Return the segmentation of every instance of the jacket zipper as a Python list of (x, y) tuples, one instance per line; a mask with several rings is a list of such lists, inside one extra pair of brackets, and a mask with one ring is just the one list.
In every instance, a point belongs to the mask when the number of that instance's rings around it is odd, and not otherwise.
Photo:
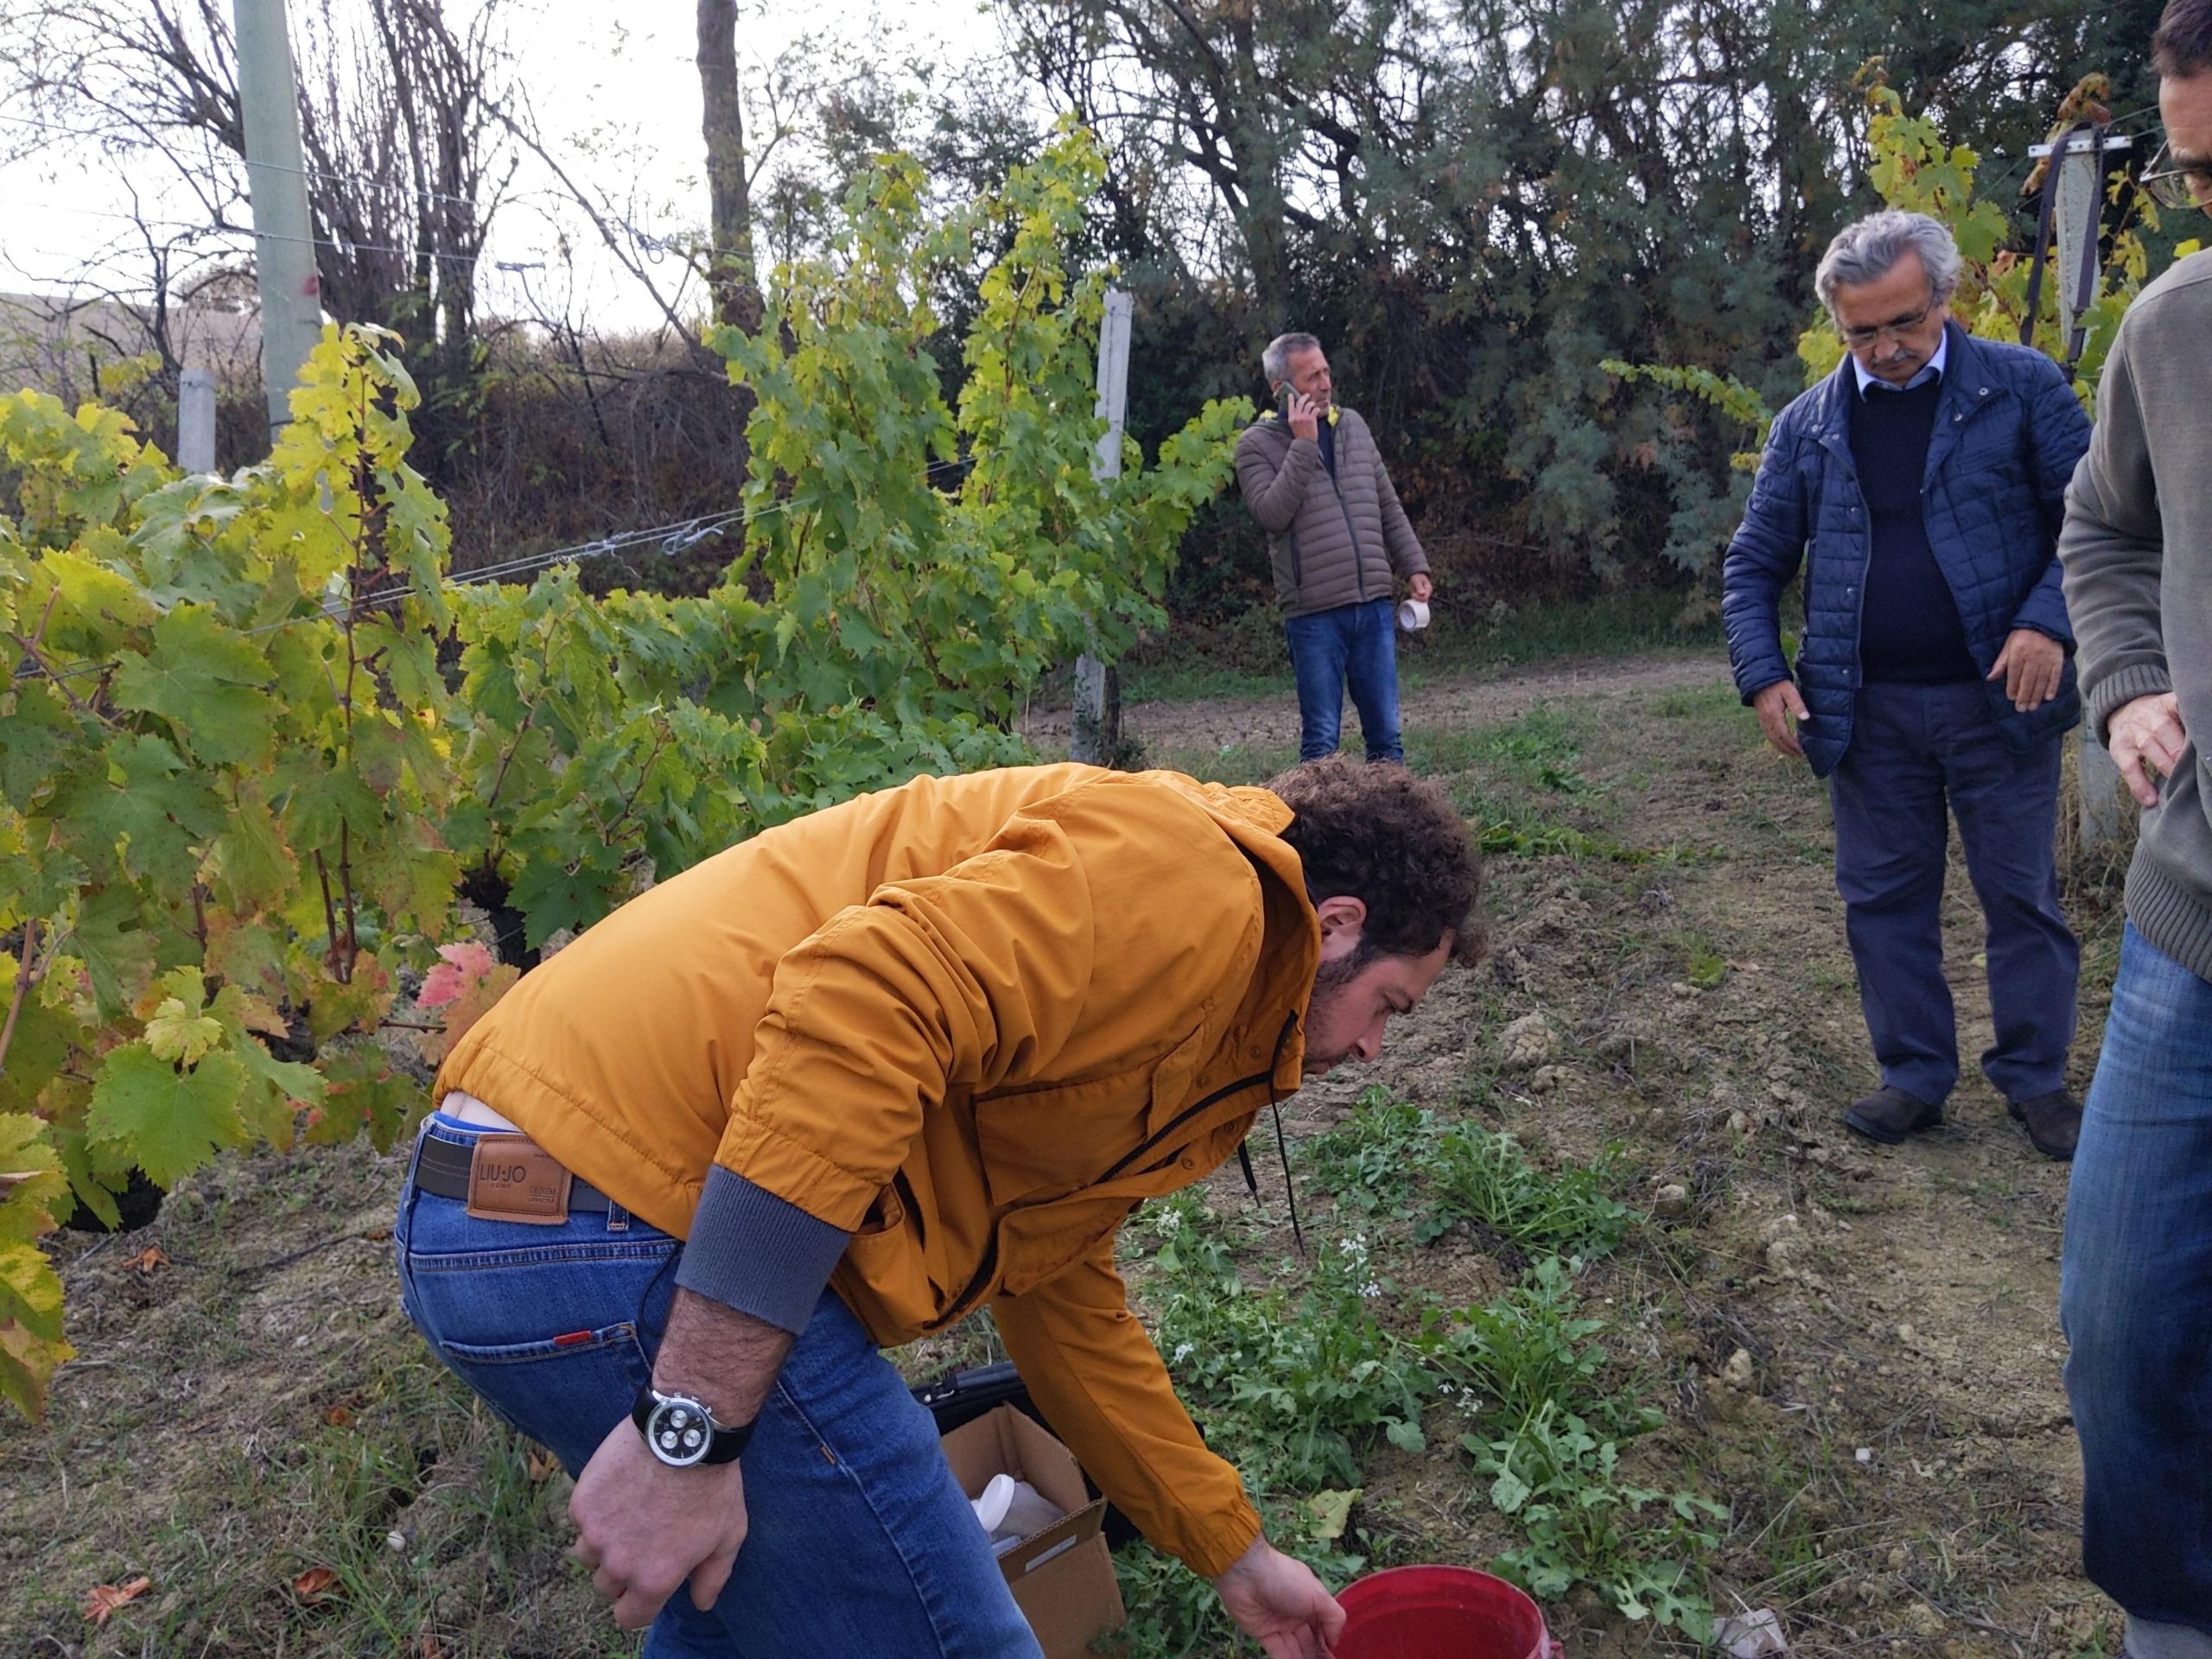
[[(1238, 1080), (1217, 1090), (1180, 1113), (1094, 1180), (1075, 1190), (1086, 1191), (1109, 1181), (1195, 1117), (1239, 1091), (1269, 1082), (1274, 1074), (1273, 1058), (1268, 1071)], [(941, 1330), (965, 1317), (995, 1270), (1000, 1227), (994, 1225), (983, 1260), (974, 1276), (954, 1301), (951, 1310), (931, 1328)], [(1009, 1206), (1007, 1215), (1059, 1202), (1067, 1193), (1055, 1198)], [(1292, 1014), (1278, 1039), (1274, 1058), (1279, 1058), (1282, 1045), (1296, 1024), (1297, 1014)]]
[(1351, 550), (1354, 563), (1357, 588), (1360, 600), (1363, 602), (1367, 596), (1363, 558), (1357, 535), (1345, 500), (1338, 486), (1337, 469), (1327, 467), (1332, 493), (1338, 500), (1346, 527)]
[(1345, 501), (1332, 474), (1331, 482), (1346, 525), (1355, 566), (1356, 581), (1360, 601), (1364, 601), (1367, 596), (1364, 577), (1363, 562), (1357, 533)]

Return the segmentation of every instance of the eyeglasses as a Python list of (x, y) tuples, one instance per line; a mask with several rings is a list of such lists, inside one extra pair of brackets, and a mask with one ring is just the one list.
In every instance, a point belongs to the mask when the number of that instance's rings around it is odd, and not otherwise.
[(2159, 206), (2173, 209), (2212, 206), (2212, 162), (2194, 162), (2161, 166), (2169, 160), (2171, 143), (2163, 144), (2153, 158), (2151, 167), (2139, 180), (2139, 185)]
[(1920, 311), (1908, 317), (1898, 318), (1884, 324), (1849, 327), (1839, 327), (1839, 332), (1848, 345), (1853, 347), (1863, 347), (1873, 345), (1883, 339), (1901, 340), (1924, 323), (1937, 302), (1932, 296)]

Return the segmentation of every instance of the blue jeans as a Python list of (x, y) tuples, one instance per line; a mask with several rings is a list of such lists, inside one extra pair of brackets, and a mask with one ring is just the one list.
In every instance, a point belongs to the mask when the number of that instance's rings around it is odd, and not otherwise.
[(1340, 735), (1342, 705), (1347, 683), (1360, 719), (1368, 760), (1402, 762), (1395, 649), (1395, 603), (1384, 599), (1340, 607), (1286, 620), (1285, 631), (1295, 677), (1301, 718), (1300, 760), (1309, 760), (1337, 753)]
[[(702, 1613), (682, 1589), (664, 1607), (644, 1644), (646, 1659), (845, 1659), (863, 1653), (931, 1659), (1039, 1659), (1039, 1649), (942, 1452), (934, 1423), (842, 1302), (826, 1292), (789, 1355), (742, 1461), (751, 1530), (714, 1610)], [(678, 1241), (623, 1212), (575, 1212), (558, 1226), (472, 1219), (461, 1201), (422, 1192), (409, 1181), (394, 1227), (404, 1308), (439, 1357), (504, 1420), (555, 1454), (573, 1476), (628, 1412), (650, 1370), (673, 1292)], [(434, 1117), (423, 1132), (466, 1144), (477, 1131)]]
[(2065, 1376), (2084, 1459), (2084, 1554), (2087, 1574), (2131, 1614), (2130, 1650), (2147, 1659), (2212, 1654), (2212, 985), (2148, 944), (2129, 924), (2071, 1177), (2064, 1234), (2060, 1316), (2071, 1347)]
[(1943, 1102), (1960, 1073), (1952, 997), (1943, 975), (1941, 910), (1950, 814), (1956, 815), (1969, 875), (1985, 917), (1986, 970), (1995, 1039), (1980, 1058), (1985, 1075), (2008, 1101), (2022, 1102), (2061, 1088), (2075, 1025), (2078, 946), (2060, 907), (2055, 855), (2062, 737), (2055, 733), (2023, 753), (2005, 743), (1979, 682), (1948, 684), (1869, 683), (1859, 692), (1850, 745), (1831, 780), (1838, 880), (1865, 1016), (1884, 1083), (1932, 1105)]

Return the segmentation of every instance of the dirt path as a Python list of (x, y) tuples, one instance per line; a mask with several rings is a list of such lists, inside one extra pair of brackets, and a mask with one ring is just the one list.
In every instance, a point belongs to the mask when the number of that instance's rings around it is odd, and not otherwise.
[[(1706, 685), (1717, 671), (1711, 660), (1687, 655), (1559, 664), (1492, 677), (1448, 678), (1408, 687), (1402, 696), (1402, 724), (1452, 727), (1504, 722), (1547, 701)], [(1172, 702), (1145, 700), (1124, 703), (1125, 727), (1149, 745), (1185, 753), (1237, 747), (1295, 747), (1300, 733), (1295, 694), (1287, 688), (1281, 694)], [(1023, 724), (1025, 735), (1048, 754), (1065, 746), (1069, 730), (1069, 709), (1063, 706), (1037, 709)], [(1347, 711), (1347, 729), (1356, 729), (1357, 716)]]

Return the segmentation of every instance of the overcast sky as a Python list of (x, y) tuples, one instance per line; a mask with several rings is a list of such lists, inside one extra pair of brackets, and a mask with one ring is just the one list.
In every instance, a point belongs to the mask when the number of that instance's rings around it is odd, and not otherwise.
[[(629, 213), (639, 228), (656, 234), (701, 227), (707, 219), (699, 87), (695, 64), (692, 8), (660, 0), (622, 8), (570, 7), (556, 0), (519, 0), (526, 22), (512, 30), (515, 52), (541, 127), (569, 153), (571, 168), (612, 194), (637, 190)], [(205, 223), (204, 211), (158, 160), (125, 168), (66, 143), (64, 149), (0, 168), (0, 289), (59, 293), (89, 266), (118, 291), (144, 287), (146, 264), (130, 216)], [(571, 309), (601, 329), (650, 326), (658, 314), (603, 251), (588, 221), (526, 164), (513, 198), (499, 211), (480, 282), (481, 314), (514, 315), (562, 307), (566, 280), (559, 255), (565, 234), (578, 284)], [(745, 5), (738, 31), (741, 75), (752, 81), (796, 38), (823, 41), (825, 55), (843, 48), (891, 59), (920, 58), (949, 77), (1001, 50), (997, 24), (976, 0), (819, 0), (814, 4)], [(1, 137), (19, 138), (29, 128), (0, 105)], [(447, 0), (448, 16), (465, 15), (470, 0)], [(580, 15), (594, 21), (581, 31), (572, 23)]]

